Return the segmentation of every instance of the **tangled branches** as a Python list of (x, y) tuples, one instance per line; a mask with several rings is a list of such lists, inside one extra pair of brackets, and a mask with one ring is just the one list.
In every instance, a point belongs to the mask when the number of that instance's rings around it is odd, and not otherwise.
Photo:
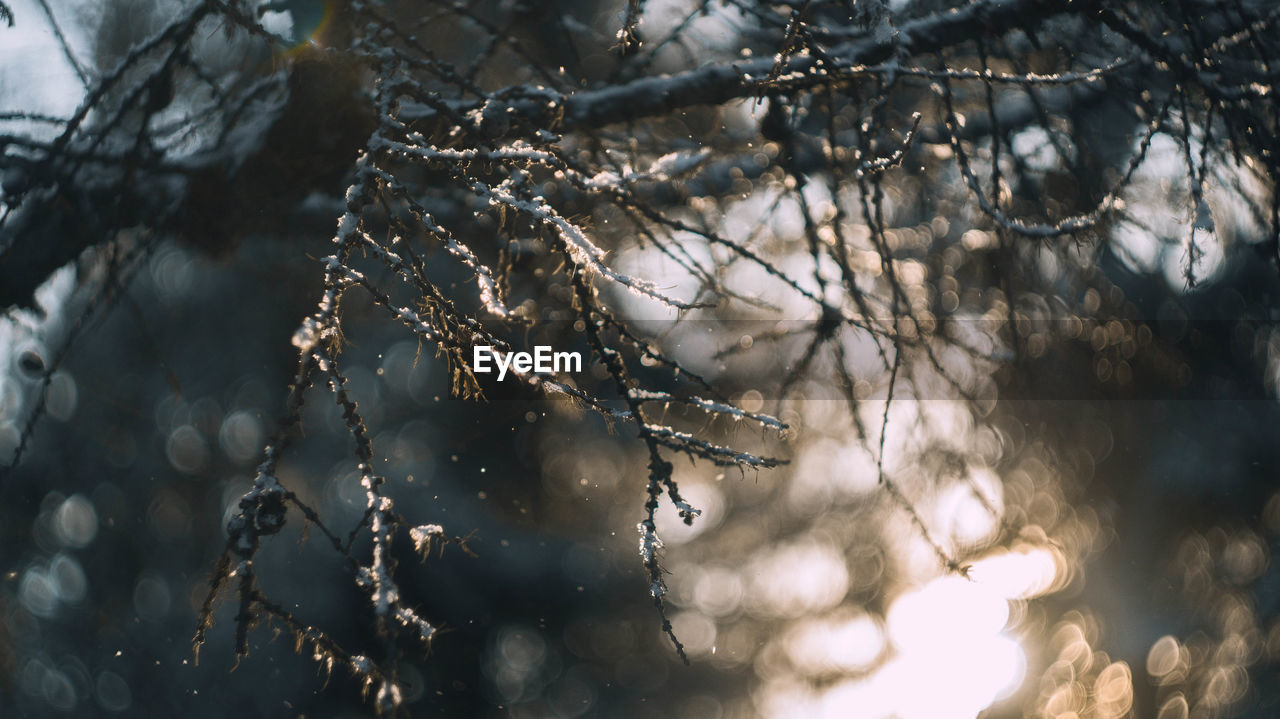
[[(715, 355), (725, 362), (773, 346), (784, 360), (750, 382), (780, 404), (835, 388), (876, 461), (877, 484), (908, 516), (946, 571), (965, 572), (965, 550), (937, 537), (885, 460), (893, 400), (956, 396), (984, 413), (994, 368), (1043, 351), (1054, 322), (1084, 315), (1097, 324), (1141, 318), (1099, 314), (1100, 257), (1137, 252), (1125, 232), (1150, 231), (1141, 182), (1153, 155), (1183, 165), (1182, 180), (1167, 193), (1182, 226), (1154, 251), (1179, 252), (1187, 287), (1218, 273), (1205, 258), (1237, 233), (1280, 266), (1275, 28), (1280, 12), (1250, 1), (1162, 3), (1156, 8), (1103, 0), (985, 0), (964, 4), (914, 2), (895, 12), (883, 3), (701, 1), (670, 18), (648, 18), (656, 4), (628, 1), (613, 39), (578, 20), (574, 2), (542, 12), (518, 2), (495, 20), (488, 2), (333, 2), (321, 34), (288, 37), (272, 4), (202, 0), (174, 8), (154, 32), (84, 75), (84, 95), (67, 118), (19, 111), (3, 115), (0, 305), (29, 305), (46, 275), (87, 253), (143, 252), (169, 236), (221, 258), (245, 240), (301, 234), (338, 216), (315, 307), (291, 337), (299, 358), (278, 430), (227, 527), (227, 542), (200, 613), (195, 648), (206, 639), (221, 594), (237, 596), (236, 653), (248, 653), (250, 628), (263, 617), (283, 624), (327, 668), (346, 667), (372, 690), (380, 712), (400, 707), (395, 669), (403, 633), (427, 647), (437, 630), (400, 592), (391, 545), (406, 534), (419, 545), (450, 539), (439, 525), (402, 517), (376, 464), (371, 434), (343, 375), (345, 300), (357, 294), (447, 363), (455, 396), (482, 399), (496, 391), (470, 365), (476, 346), (518, 351), (521, 335), (549, 321), (567, 322), (600, 371), (595, 380), (516, 369), (518, 383), (632, 428), (648, 456), (639, 553), (664, 630), (684, 657), (667, 614), (656, 514), (666, 500), (688, 524), (701, 514), (677, 487), (674, 456), (752, 471), (778, 466), (782, 460), (717, 438), (707, 427), (736, 422), (777, 434), (787, 426), (769, 414), (735, 405), (702, 360), (663, 346), (634, 319), (651, 310), (686, 319), (767, 320), (771, 326)], [(322, 531), (367, 599), (385, 650), (380, 660), (352, 654), (269, 596), (253, 567), (261, 543), (280, 532), (291, 512)], [(366, 503), (358, 526), (342, 533), (279, 479), (276, 465), (301, 429), (304, 400), (327, 389), (341, 410)], [(709, 47), (712, 22), (732, 27), (744, 46)], [(610, 50), (608, 67), (594, 68), (577, 46)], [(687, 426), (657, 418), (673, 405), (693, 411)], [(882, 399), (878, 428), (863, 421), (872, 396)]]

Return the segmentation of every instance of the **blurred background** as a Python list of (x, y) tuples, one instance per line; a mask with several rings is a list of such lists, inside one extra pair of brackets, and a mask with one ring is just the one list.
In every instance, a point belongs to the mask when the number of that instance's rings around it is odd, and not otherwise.
[[(1280, 535), (1276, 306), (1272, 164), (1265, 140), (1231, 135), (1239, 123), (1194, 78), (1153, 76), (1134, 40), (1069, 15), (1007, 31), (995, 25), (930, 54), (814, 88), (776, 84), (714, 106), (696, 105), (558, 136), (555, 147), (584, 167), (615, 178), (670, 152), (708, 155), (694, 171), (637, 189), (670, 223), (653, 222), (548, 172), (534, 179), (558, 212), (589, 231), (615, 268), (710, 307), (680, 313), (618, 287), (601, 287), (602, 301), (643, 337), (746, 411), (772, 413), (789, 426), (783, 433), (664, 406), (654, 418), (713, 442), (785, 458), (786, 465), (757, 472), (671, 455), (682, 494), (703, 514), (689, 526), (665, 500), (658, 514), (669, 619), (691, 662), (685, 667), (664, 634), (637, 549), (649, 458), (633, 427), (567, 400), (514, 391), (479, 401), (454, 398), (449, 364), (362, 294), (343, 304), (345, 370), (399, 513), (467, 539), (421, 556), (404, 536), (394, 544), (402, 599), (442, 628), (427, 651), (404, 644), (398, 672), (406, 716), (747, 718), (1272, 717), (1280, 704), (1280, 570), (1270, 563)], [(111, 251), (92, 244), (0, 319), (0, 457), (22, 456), (0, 479), (0, 716), (364, 716), (373, 714), (360, 682), (341, 666), (328, 670), (282, 626), (261, 620), (246, 658), (234, 655), (235, 597), (222, 599), (197, 665), (190, 639), (231, 519), (282, 413), (298, 355), (290, 337), (316, 304), (344, 185), (259, 197), (276, 214), (218, 246), (150, 231), (147, 212), (119, 224)], [(407, 34), (469, 78), (441, 75), (441, 98), (520, 85), (583, 92), (701, 66), (808, 55), (840, 43), (892, 43), (900, 29), (941, 17), (946, 2), (483, 2), (380, 5)], [(0, 134), (47, 141), (85, 99), (88, 86), (193, 3), (8, 1), (16, 26), (0, 30)], [(413, 179), (431, 210), (488, 263), (507, 266), (507, 299), (560, 347), (585, 348), (560, 256), (466, 192), (425, 171)], [(367, 596), (321, 534), (296, 512), (254, 560), (264, 592), (357, 655), (380, 651)], [(270, 44), (211, 21), (191, 45), (228, 95), (287, 68), (306, 48), (351, 43), (346, 5), (300, 1), (252, 5)], [(340, 406), (315, 386), (276, 477), (342, 533), (362, 520), (366, 501)], [(1190, 46), (1221, 65), (1244, 56), (1270, 83), (1274, 11), (1243, 1), (1227, 9), (1181, 4), (1205, 32)], [(221, 132), (191, 119), (218, 96), (179, 74), (156, 153), (195, 162)], [(979, 205), (969, 179), (1002, 211), (1048, 225), (1106, 202), (1119, 209), (1078, 232), (1030, 239)], [(1074, 74), (1120, 61), (1132, 64), (1079, 84), (982, 83), (940, 69)], [(429, 254), (434, 285), (469, 298), (475, 274)], [(686, 386), (637, 355), (635, 376), (660, 388)], [(576, 386), (607, 397), (610, 379), (594, 359)], [(625, 57), (614, 44), (634, 9), (641, 50)], [(294, 117), (269, 97), (245, 116)], [(1232, 111), (1276, 122), (1257, 97)], [(904, 154), (875, 178), (859, 161)], [(6, 168), (5, 215), (23, 207)], [(1161, 3), (1143, 33), (1181, 11)], [(1137, 17), (1139, 4), (1107, 3), (1122, 18)], [(830, 324), (830, 308), (860, 321)]]

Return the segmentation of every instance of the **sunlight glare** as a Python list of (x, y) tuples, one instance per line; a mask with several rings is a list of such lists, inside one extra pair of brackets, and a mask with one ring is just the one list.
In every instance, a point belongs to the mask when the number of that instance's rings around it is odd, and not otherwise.
[[(920, 589), (901, 595), (889, 608), (885, 629), (896, 654), (881, 670), (864, 682), (836, 686), (822, 699), (823, 716), (847, 716), (851, 707), (838, 697), (857, 698), (862, 707), (883, 706), (892, 708), (886, 714), (908, 719), (972, 719), (995, 702), (1014, 693), (1022, 683), (1026, 669), (1026, 655), (1016, 638), (1008, 634), (1011, 613), (1010, 602), (1036, 596), (1051, 590), (1063, 575), (1061, 554), (1049, 548), (1036, 547), (996, 553), (973, 562), (969, 578), (954, 575), (935, 578)], [(933, 684), (925, 692), (920, 689), (920, 677), (930, 677)]]
[(972, 563), (969, 574), (974, 583), (987, 587), (991, 591), (1008, 599), (1026, 599), (1042, 595), (1059, 589), (1063, 579), (1067, 576), (1065, 569), (1065, 559), (1059, 551), (1051, 547), (1041, 547), (1029, 548), (1023, 547), (1008, 551), (998, 551)]

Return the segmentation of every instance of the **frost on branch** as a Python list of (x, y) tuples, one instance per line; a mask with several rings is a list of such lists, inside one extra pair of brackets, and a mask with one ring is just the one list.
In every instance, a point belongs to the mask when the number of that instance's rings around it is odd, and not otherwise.
[[(707, 416), (746, 419), (766, 429), (782, 430), (782, 422), (759, 412), (745, 412), (723, 401), (681, 397), (631, 382), (627, 356), (632, 353), (664, 364), (678, 377), (682, 365), (648, 343), (604, 307), (600, 293), (616, 289), (686, 311), (701, 305), (673, 297), (648, 280), (615, 269), (584, 227), (565, 216), (536, 189), (539, 182), (562, 178), (573, 191), (602, 197), (638, 210), (634, 194), (678, 182), (707, 162), (707, 152), (661, 154), (640, 171), (584, 170), (561, 149), (557, 136), (541, 131), (511, 138), (529, 128), (490, 117), (501, 104), (489, 97), (479, 112), (451, 111), (428, 76), (436, 74), (452, 82), (452, 71), (416, 53), (411, 44), (378, 29), (378, 10), (356, 3), (353, 9), (372, 21), (350, 46), (352, 57), (366, 64), (375, 77), (366, 102), (376, 125), (355, 158), (353, 175), (333, 238), (333, 253), (318, 262), (324, 278), (315, 311), (302, 319), (291, 340), (299, 359), (279, 433), (269, 446), (255, 482), (228, 523), (228, 550), (214, 571), (195, 641), (198, 649), (212, 623), (214, 602), (225, 593), (237, 597), (237, 653), (248, 653), (250, 629), (263, 619), (293, 625), (327, 667), (344, 664), (367, 685), (378, 712), (395, 713), (403, 697), (394, 675), (400, 635), (428, 647), (438, 628), (406, 602), (393, 552), (395, 538), (403, 532), (422, 556), (453, 542), (469, 553), (465, 538), (451, 537), (440, 524), (408, 524), (395, 507), (392, 478), (377, 475), (371, 434), (342, 373), (344, 297), (361, 291), (381, 313), (446, 358), (456, 394), (465, 397), (481, 393), (470, 367), (473, 344), (506, 347), (505, 331), (494, 320), (513, 320), (511, 256), (483, 261), (465, 226), (448, 227), (435, 207), (440, 203), (416, 184), (417, 173), (426, 172), (482, 200), (470, 210), (475, 217), (498, 217), (499, 229), (512, 239), (529, 234), (562, 262), (552, 272), (573, 287), (573, 306), (583, 319), (583, 336), (614, 385), (624, 409), (609, 406), (607, 399), (554, 378), (514, 372), (521, 380), (633, 426), (651, 455), (642, 560), (662, 625), (684, 657), (666, 614), (654, 514), (664, 492), (687, 524), (701, 513), (681, 496), (664, 450), (711, 462), (761, 468), (777, 465), (775, 460), (696, 438), (693, 434), (646, 419), (646, 402), (683, 402)], [(287, 512), (298, 512), (348, 562), (355, 585), (365, 594), (387, 657), (345, 656), (321, 628), (309, 626), (267, 599), (253, 565), (263, 540), (281, 531)], [(276, 465), (300, 429), (302, 405), (309, 395), (327, 389), (340, 409), (352, 444), (356, 474), (366, 499), (361, 521), (354, 529), (339, 531), (277, 479)], [(434, 245), (474, 279), (474, 295), (439, 286), (425, 254)], [(401, 122), (401, 106), (416, 102), (445, 114), (436, 126)]]
[[(834, 399), (843, 409), (875, 490), (935, 571), (965, 574), (973, 548), (953, 540), (921, 502), (942, 479), (914, 479), (901, 456), (927, 420), (899, 411), (903, 404), (942, 396), (965, 404), (976, 423), (990, 414), (993, 377), (1068, 340), (1086, 344), (1099, 377), (1134, 377), (1133, 314), (1100, 270), (1105, 261), (1141, 269), (1152, 236), (1179, 253), (1180, 289), (1199, 288), (1216, 271), (1212, 253), (1230, 245), (1223, 207), (1238, 208), (1249, 251), (1280, 264), (1280, 200), (1276, 200), (1275, 10), (1255, 1), (1177, 4), (1020, 0), (937, 3), (701, 2), (661, 19), (680, 3), (617, 2), (604, 34), (558, 5), (530, 3), (375, 3), (337, 2), (326, 34), (285, 50), (263, 19), (281, 23), (279, 3), (181, 2), (109, 62), (79, 74), (85, 94), (65, 117), (15, 111), (1, 117), (0, 304), (31, 304), (41, 278), (94, 250), (107, 275), (101, 302), (119, 295), (134, 262), (173, 240), (229, 263), (246, 239), (291, 248), (296, 236), (322, 234), (330, 246), (290, 257), (313, 271), (315, 294), (288, 336), (296, 361), (279, 425), (225, 524), (226, 543), (199, 614), (195, 648), (208, 638), (219, 598), (233, 600), (235, 652), (243, 657), (263, 624), (289, 634), (324, 669), (351, 672), (380, 713), (397, 713), (405, 695), (395, 667), (408, 646), (422, 653), (440, 630), (417, 603), (395, 550), (411, 545), (424, 559), (472, 536), (404, 499), (409, 478), (384, 469), (387, 449), (373, 445), (386, 420), (362, 407), (351, 353), (362, 323), (385, 323), (445, 369), (455, 398), (498, 399), (471, 365), (477, 346), (512, 352), (525, 334), (550, 324), (592, 360), (579, 376), (514, 371), (512, 384), (598, 416), (638, 448), (645, 478), (634, 477), (641, 568), (663, 630), (684, 658), (672, 621), (657, 514), (666, 505), (688, 526), (704, 515), (686, 496), (685, 465), (735, 468), (740, 477), (782, 466), (778, 444), (793, 417), (812, 435), (793, 399)], [(260, 552), (298, 527), (315, 533), (340, 562), (374, 628), (376, 648), (350, 651), (277, 597)], [(359, 519), (343, 525), (314, 506), (287, 463), (304, 431), (302, 405), (328, 399), (337, 407)], [(617, 51), (600, 67), (585, 67), (571, 46), (599, 47), (601, 37)], [(731, 18), (736, 43), (718, 47), (708, 29)], [(1152, 180), (1151, 164), (1175, 166), (1174, 181)], [(544, 25), (564, 32), (551, 43), (526, 31)], [(976, 491), (978, 505), (994, 517), (999, 503)], [(724, 329), (739, 321), (763, 323), (746, 333)], [(20, 426), (19, 454), (35, 419)], [(43, 395), (56, 362), (36, 382)], [(638, 319), (657, 312), (660, 331)]]

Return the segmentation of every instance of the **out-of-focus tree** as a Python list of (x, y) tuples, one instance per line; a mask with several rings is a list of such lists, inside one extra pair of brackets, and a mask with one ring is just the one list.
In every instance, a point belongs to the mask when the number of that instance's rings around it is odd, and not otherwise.
[[(1280, 518), (1268, 481), (1280, 464), (1269, 443), (1280, 343), (1273, 330), (1280, 264), (1276, 81), (1280, 11), (1260, 1), (917, 0), (631, 0), (615, 3), (177, 0), (95, 3), (36, 1), (1, 3), (6, 45), (0, 105), (0, 452), (4, 457), (0, 602), (0, 708), (22, 714), (274, 715), (365, 708), (385, 715), (640, 716), (1271, 716), (1280, 636), (1272, 552)], [(583, 372), (513, 370), (504, 383), (477, 370), (476, 347), (525, 352), (540, 344), (583, 354)]]

